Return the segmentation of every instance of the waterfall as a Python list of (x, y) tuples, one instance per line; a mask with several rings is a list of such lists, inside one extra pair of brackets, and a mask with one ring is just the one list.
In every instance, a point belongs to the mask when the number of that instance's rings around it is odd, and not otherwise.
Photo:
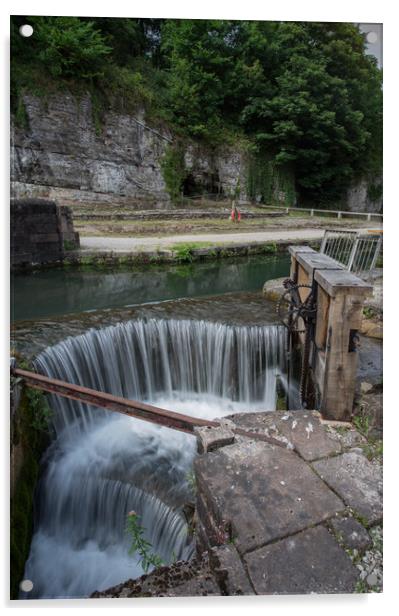
[[(134, 510), (154, 551), (167, 563), (173, 559), (190, 558), (194, 549), (182, 511), (183, 504), (192, 498), (188, 478), (196, 446), (195, 439), (189, 435), (57, 396), (50, 396), (55, 437), (43, 461), (43, 473), (37, 490), (34, 533), (24, 578), (33, 581), (33, 591), (20, 594), (24, 598), (81, 597), (140, 575), (142, 571), (137, 557), (128, 556), (129, 540), (124, 531), (128, 512)], [(92, 330), (48, 348), (35, 359), (35, 369), (42, 374), (127, 398), (140, 400), (171, 410), (205, 418), (219, 417), (236, 412), (276, 409), (276, 374), (285, 371), (285, 328), (274, 326), (232, 326), (204, 321), (150, 319), (137, 320), (98, 330)]]

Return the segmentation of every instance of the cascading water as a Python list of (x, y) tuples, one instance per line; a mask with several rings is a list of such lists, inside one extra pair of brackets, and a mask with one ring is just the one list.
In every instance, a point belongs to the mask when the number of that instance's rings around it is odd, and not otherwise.
[[(166, 562), (192, 556), (193, 546), (182, 511), (183, 504), (192, 498), (187, 480), (197, 444), (192, 436), (56, 396), (52, 396), (53, 422), (56, 437), (45, 455), (43, 472), (36, 499), (35, 528), (30, 554), (25, 569), (25, 578), (33, 582), (33, 592), (20, 594), (24, 598), (82, 597), (130, 578), (138, 577), (142, 572), (137, 558), (128, 556), (129, 541), (124, 532), (128, 511), (136, 510), (154, 551)], [(285, 371), (285, 329), (277, 326), (231, 326), (203, 321), (150, 319), (133, 321), (68, 339), (44, 351), (35, 361), (35, 370), (49, 376), (127, 398), (142, 400), (167, 409), (205, 418), (219, 417), (236, 412), (276, 409), (276, 375)]]

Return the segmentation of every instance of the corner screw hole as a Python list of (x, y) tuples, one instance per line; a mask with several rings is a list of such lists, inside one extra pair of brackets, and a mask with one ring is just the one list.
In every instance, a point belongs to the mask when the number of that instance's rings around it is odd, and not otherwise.
[(22, 37), (27, 38), (33, 35), (33, 28), (31, 25), (27, 24), (23, 24), (19, 29), (19, 32)]

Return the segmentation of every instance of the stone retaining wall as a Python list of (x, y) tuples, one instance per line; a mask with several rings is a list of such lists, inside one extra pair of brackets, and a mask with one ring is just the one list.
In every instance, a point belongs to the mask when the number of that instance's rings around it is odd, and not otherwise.
[(65, 206), (58, 206), (55, 202), (38, 199), (27, 199), (23, 200), (12, 200), (10, 211), (11, 237), (11, 267), (36, 264), (60, 262), (64, 258), (66, 250), (79, 248), (79, 234), (74, 231), (71, 210)]

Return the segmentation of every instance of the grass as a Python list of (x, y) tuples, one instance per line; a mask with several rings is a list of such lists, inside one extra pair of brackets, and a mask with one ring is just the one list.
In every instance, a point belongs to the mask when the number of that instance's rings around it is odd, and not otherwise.
[(367, 437), (370, 427), (370, 419), (363, 409), (361, 409), (360, 414), (353, 417), (353, 423), (355, 427), (363, 436)]
[[(150, 236), (159, 237), (184, 234), (218, 233), (222, 234), (227, 233), (232, 234), (270, 230), (284, 230), (314, 227), (322, 229), (331, 226), (331, 219), (292, 215), (275, 218), (255, 219), (243, 218), (239, 224), (234, 224), (227, 218), (215, 219), (211, 218), (195, 219), (186, 218), (178, 220), (106, 220), (98, 219), (87, 220), (75, 219), (74, 224), (77, 231), (84, 236), (108, 236), (112, 237), (125, 236), (146, 237)], [(353, 227), (353, 221), (344, 221), (340, 220), (334, 222), (334, 226), (345, 228)], [(356, 226), (361, 227), (363, 223), (357, 221)], [(87, 211), (91, 211), (88, 206)]]

